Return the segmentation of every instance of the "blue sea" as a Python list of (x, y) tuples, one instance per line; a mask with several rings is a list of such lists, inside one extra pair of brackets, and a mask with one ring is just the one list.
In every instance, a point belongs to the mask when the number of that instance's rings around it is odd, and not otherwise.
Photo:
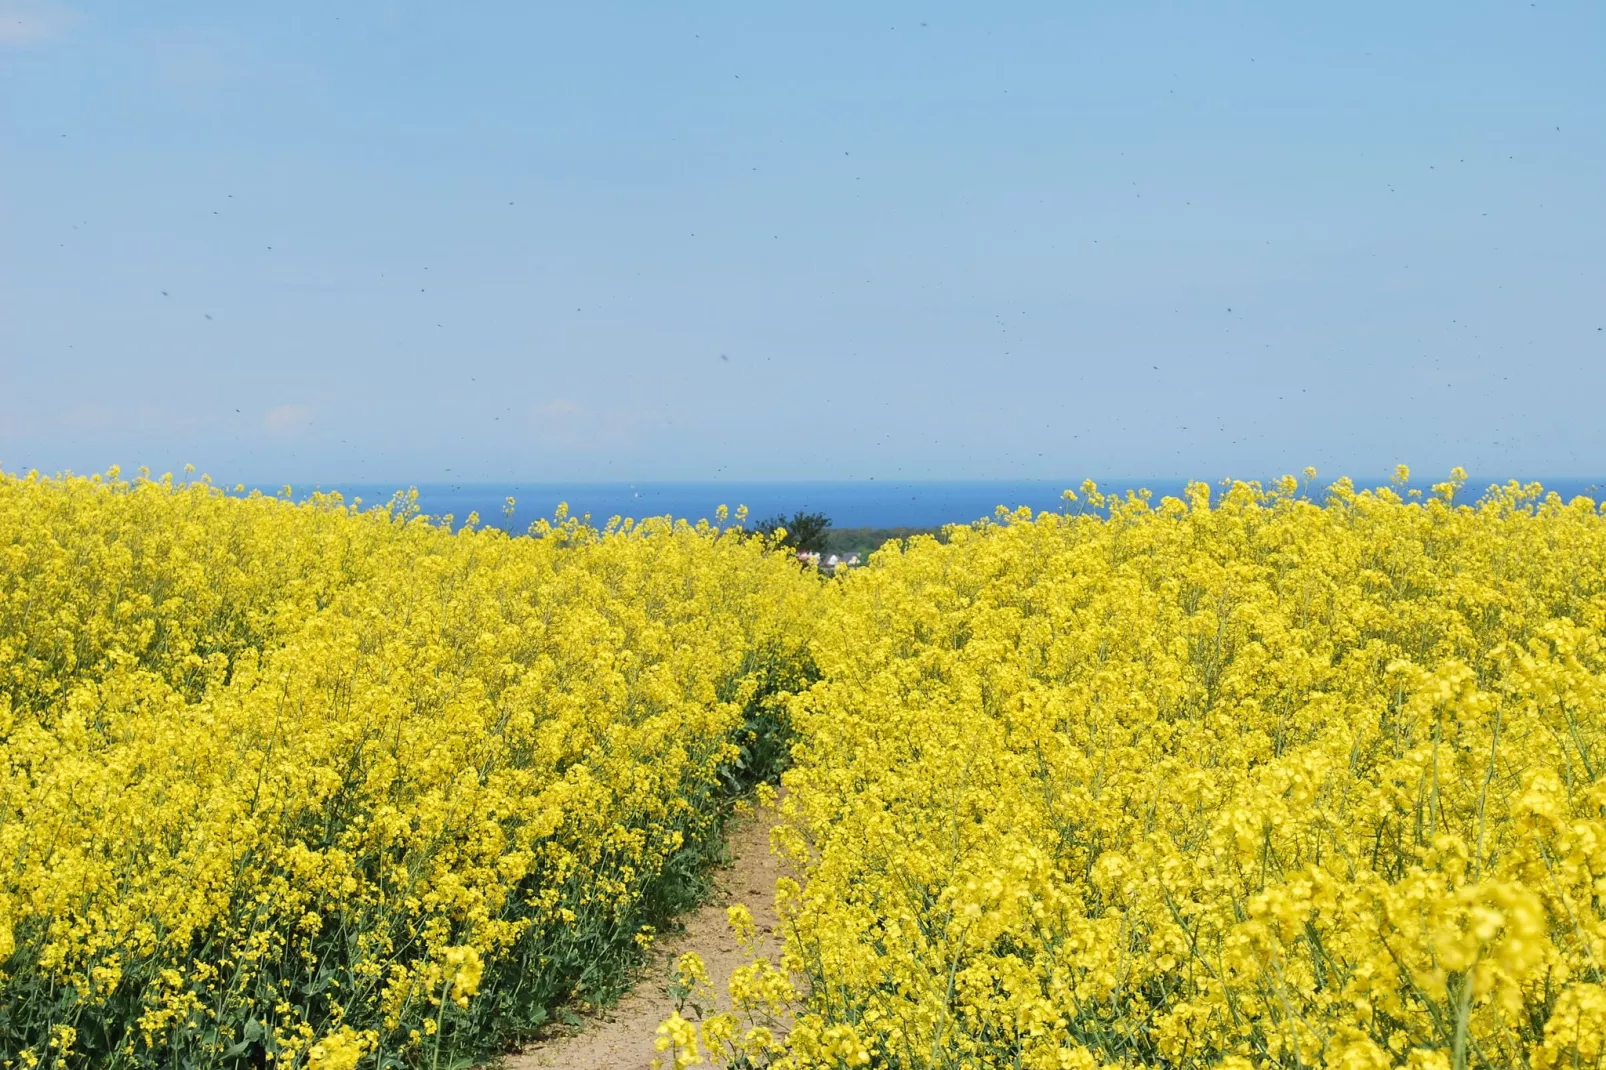
[[(752, 521), (801, 511), (825, 513), (834, 527), (936, 527), (991, 516), (997, 506), (1063, 511), (1062, 490), (1080, 486), (1081, 478), (1061, 480), (883, 482), (879, 481), (564, 483), (417, 483), (421, 511), (432, 516), (452, 515), (458, 525), (472, 512), (478, 512), (482, 524), (521, 532), (537, 519), (552, 517), (560, 503), (566, 503), (571, 515), (587, 515), (600, 525), (613, 517), (671, 516), (688, 519), (713, 518), (718, 507), (747, 505)], [(346, 498), (361, 497), (365, 506), (384, 504), (403, 484), (329, 483), (315, 489), (340, 491)], [(1146, 487), (1157, 500), (1166, 495), (1181, 496), (1184, 480), (1100, 480), (1100, 491), (1113, 494)], [(1536, 480), (1568, 499), (1581, 494), (1599, 500), (1606, 491), (1606, 480), (1568, 479)], [(1506, 479), (1472, 478), (1460, 500), (1475, 498), (1490, 483), (1503, 483)], [(1373, 480), (1355, 480), (1360, 487), (1388, 485), (1386, 476)], [(503, 513), (507, 497), (516, 499), (511, 522)], [(297, 485), (292, 492), (298, 500), (314, 487)]]

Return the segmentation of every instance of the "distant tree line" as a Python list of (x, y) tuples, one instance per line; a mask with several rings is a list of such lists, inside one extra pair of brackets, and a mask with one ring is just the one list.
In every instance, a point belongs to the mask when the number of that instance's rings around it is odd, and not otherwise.
[(933, 535), (941, 541), (946, 541), (941, 528), (925, 527), (897, 527), (885, 528), (855, 527), (851, 528), (830, 528), (827, 533), (828, 552), (840, 555), (855, 553), (865, 557), (890, 540), (902, 540), (918, 535)]
[(826, 553), (830, 520), (825, 514), (817, 512), (811, 513), (799, 510), (789, 520), (783, 513), (758, 522), (754, 531), (767, 537), (782, 528), (785, 532), (780, 544), (800, 553)]
[(917, 535), (928, 534), (943, 538), (941, 529), (929, 527), (907, 527), (873, 528), (869, 527), (833, 528), (830, 519), (824, 513), (799, 510), (788, 519), (783, 513), (758, 522), (754, 529), (767, 537), (779, 529), (786, 530), (781, 545), (800, 553), (836, 554), (840, 556), (855, 553), (865, 557), (891, 539), (902, 540)]

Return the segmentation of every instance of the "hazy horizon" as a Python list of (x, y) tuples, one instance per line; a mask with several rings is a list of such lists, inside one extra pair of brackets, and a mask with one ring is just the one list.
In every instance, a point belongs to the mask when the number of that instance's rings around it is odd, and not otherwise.
[[(750, 522), (801, 511), (824, 513), (834, 528), (933, 528), (992, 516), (997, 508), (1031, 507), (1034, 512), (1074, 512), (1086, 508), (1082, 476), (1034, 480), (868, 480), (562, 482), (532, 481), (447, 483), (322, 481), (289, 484), (292, 500), (304, 501), (315, 492), (339, 492), (348, 504), (360, 503), (364, 509), (387, 505), (395, 494), (416, 490), (418, 511), (438, 519), (450, 515), (459, 523), (476, 513), (480, 524), (520, 533), (536, 519), (552, 519), (560, 504), (573, 516), (589, 515), (598, 524), (612, 517), (673, 516), (690, 520), (715, 518), (719, 506), (747, 508)], [(1185, 480), (1092, 477), (1104, 494), (1122, 497), (1129, 491), (1148, 490), (1157, 500), (1183, 494)], [(1536, 480), (1568, 501), (1581, 494), (1600, 502), (1606, 478), (1553, 477)], [(1359, 490), (1386, 486), (1428, 493), (1446, 474), (1415, 472), (1404, 488), (1391, 476), (1350, 476)], [(1475, 501), (1493, 484), (1505, 485), (1507, 479), (1471, 472), (1456, 500)], [(217, 484), (229, 493), (256, 492), (278, 497), (284, 483), (227, 484)], [(1333, 473), (1307, 484), (1300, 473), (1290, 473), (1301, 479), (1301, 492), (1320, 498), (1339, 475)], [(1061, 497), (1066, 488), (1080, 492), (1074, 505)], [(512, 517), (506, 515), (506, 498), (516, 501)], [(1220, 495), (1221, 481), (1212, 480), (1213, 498)], [(1263, 485), (1272, 483), (1278, 476), (1260, 476)], [(201, 479), (201, 472), (174, 478)]]

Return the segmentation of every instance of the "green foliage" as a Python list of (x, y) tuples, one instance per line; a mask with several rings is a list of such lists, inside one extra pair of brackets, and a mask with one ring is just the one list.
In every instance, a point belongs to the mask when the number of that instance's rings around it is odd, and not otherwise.
[(825, 514), (817, 512), (809, 513), (798, 509), (789, 520), (782, 514), (759, 522), (754, 529), (758, 534), (768, 536), (779, 530), (785, 530), (785, 535), (779, 544), (802, 553), (824, 553), (827, 549), (830, 520)]
[(730, 796), (744, 794), (760, 783), (778, 783), (782, 771), (790, 765), (795, 733), (786, 704), (789, 697), (802, 692), (821, 677), (806, 645), (790, 648), (777, 644), (749, 653), (743, 664), (741, 678), (756, 680), (757, 689), (744, 708), (743, 728), (738, 733), (739, 758), (721, 771)]
[(855, 527), (851, 528), (831, 528), (827, 534), (827, 552), (842, 555), (853, 553), (867, 556), (891, 540), (904, 540), (917, 535), (933, 535), (941, 542), (946, 542), (945, 529), (920, 527), (895, 527), (887, 528)]

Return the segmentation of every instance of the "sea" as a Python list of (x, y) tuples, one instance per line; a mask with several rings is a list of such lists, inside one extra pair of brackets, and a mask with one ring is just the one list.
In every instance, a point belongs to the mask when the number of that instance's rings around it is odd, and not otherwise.
[[(588, 516), (599, 525), (615, 517), (639, 519), (654, 516), (713, 520), (721, 504), (733, 512), (745, 504), (751, 523), (782, 514), (823, 512), (834, 528), (935, 528), (991, 516), (999, 506), (1012, 510), (1025, 505), (1035, 512), (1081, 508), (1062, 499), (1064, 489), (1081, 487), (1081, 480), (880, 481), (852, 481), (569, 483), (542, 482), (416, 483), (420, 512), (435, 517), (452, 516), (457, 525), (476, 512), (481, 524), (521, 533), (535, 520), (553, 517), (561, 504), (571, 516)], [(292, 487), (292, 496), (299, 500), (312, 490), (339, 491), (348, 501), (359, 496), (365, 506), (381, 505), (409, 485), (337, 482)], [(1109, 494), (1148, 489), (1155, 499), (1182, 494), (1186, 481), (1161, 479), (1120, 479), (1098, 482), (1101, 493)], [(1606, 478), (1520, 479), (1559, 492), (1565, 501), (1581, 494), (1598, 501), (1606, 494)], [(1491, 483), (1506, 483), (1506, 478), (1473, 479), (1463, 491), (1460, 500), (1474, 499)], [(1388, 486), (1389, 479), (1355, 480), (1357, 487)], [(1325, 485), (1306, 492), (1316, 496), (1325, 495)], [(505, 511), (507, 498), (515, 500), (510, 516)], [(1428, 485), (1412, 482), (1426, 493)]]

